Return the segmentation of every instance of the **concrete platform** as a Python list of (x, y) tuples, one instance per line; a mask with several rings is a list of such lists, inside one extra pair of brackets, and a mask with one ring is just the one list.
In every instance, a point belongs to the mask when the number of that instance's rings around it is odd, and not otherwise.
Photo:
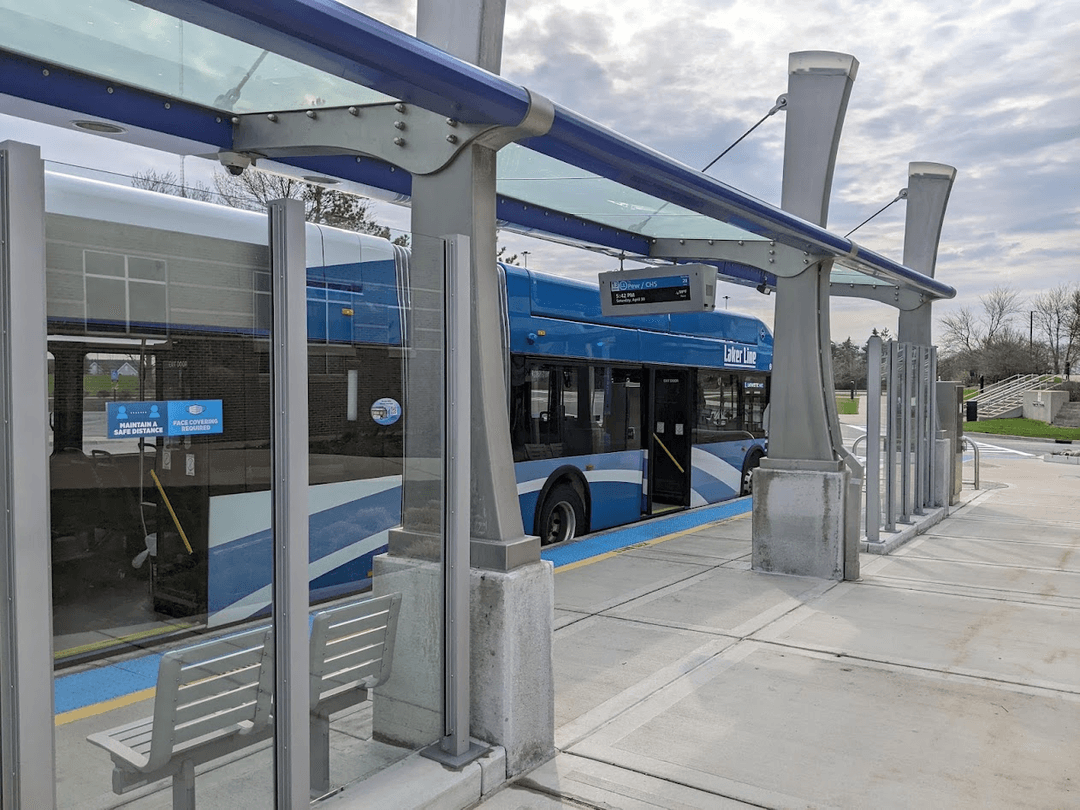
[(1069, 465), (1050, 465), (1037, 458), (996, 459), (983, 479), (1005, 485), (981, 491), (968, 504), (889, 557), (863, 555), (860, 582), (834, 583), (750, 572), (738, 544), (748, 553), (747, 518), (734, 519), (555, 575), (560, 629), (556, 630), (558, 756), (476, 806), (488, 810), (586, 808), (1071, 808), (1080, 805), (1080, 480)]

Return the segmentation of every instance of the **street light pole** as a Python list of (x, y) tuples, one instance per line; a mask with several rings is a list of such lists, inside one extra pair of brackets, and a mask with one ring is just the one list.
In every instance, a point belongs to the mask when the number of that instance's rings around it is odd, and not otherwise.
[(725, 310), (729, 309), (728, 308), (728, 302), (730, 298), (730, 296), (728, 295), (724, 295), (723, 298), (725, 302)]

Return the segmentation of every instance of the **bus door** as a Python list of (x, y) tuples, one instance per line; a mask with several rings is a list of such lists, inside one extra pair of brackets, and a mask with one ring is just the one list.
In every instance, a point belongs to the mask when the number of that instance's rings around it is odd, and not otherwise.
[(650, 393), (646, 433), (649, 451), (647, 512), (654, 514), (690, 506), (691, 448), (692, 425), (691, 420), (692, 389), (690, 371), (681, 369), (650, 369), (649, 374), (649, 387)]

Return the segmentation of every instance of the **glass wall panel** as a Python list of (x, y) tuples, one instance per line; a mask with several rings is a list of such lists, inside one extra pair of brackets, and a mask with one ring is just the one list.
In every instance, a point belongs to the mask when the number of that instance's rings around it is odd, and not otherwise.
[[(58, 805), (63, 808), (121, 806), (171, 806), (175, 772), (187, 790), (194, 783), (198, 807), (234, 807), (241, 792), (248, 806), (274, 806), (272, 697), (273, 662), (269, 631), (273, 581), (270, 479), (270, 337), (265, 279), (268, 267), (265, 215), (221, 209), (221, 220), (237, 220), (236, 233), (260, 234), (262, 240), (226, 240), (200, 233), (194, 202), (171, 199), (166, 216), (144, 192), (48, 174), (46, 222), (51, 447), (49, 460), (55, 671)], [(85, 210), (49, 206), (83, 183)], [(103, 210), (124, 211), (122, 223), (101, 220)], [(174, 701), (176, 713), (160, 709)]]

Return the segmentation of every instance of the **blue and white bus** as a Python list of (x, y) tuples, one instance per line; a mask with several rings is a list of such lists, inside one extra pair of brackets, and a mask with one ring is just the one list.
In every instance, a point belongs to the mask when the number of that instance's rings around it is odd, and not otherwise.
[[(163, 615), (210, 627), (246, 620), (269, 609), (271, 571), (269, 487), (269, 281), (265, 215), (50, 172), (46, 185), (46, 272), (49, 342), (53, 585), (57, 626), (72, 630), (57, 652), (79, 648), (81, 615), (110, 613), (118, 626), (131, 627)], [(550, 543), (671, 511), (748, 494), (751, 472), (765, 452), (763, 413), (768, 400), (773, 338), (759, 319), (726, 312), (612, 319), (601, 316), (597, 285), (503, 265), (510, 429), (524, 528)], [(389, 530), (400, 523), (404, 438), (411, 404), (404, 400), (403, 365), (408, 347), (408, 251), (376, 237), (307, 224), (310, 438), (310, 583), (313, 602), (369, 588), (373, 556), (384, 550)], [(180, 408), (212, 427), (186, 434), (153, 421)]]

